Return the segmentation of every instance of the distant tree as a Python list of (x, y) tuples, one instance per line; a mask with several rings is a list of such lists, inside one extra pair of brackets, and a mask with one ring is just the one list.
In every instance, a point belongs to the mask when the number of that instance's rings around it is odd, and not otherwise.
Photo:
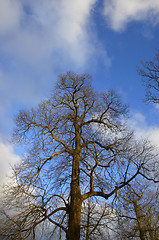
[(150, 61), (142, 62), (142, 67), (138, 68), (138, 72), (139, 74), (142, 78), (144, 84), (146, 88), (146, 96), (145, 100), (148, 102), (159, 103), (159, 50), (157, 50), (157, 52), (155, 56), (153, 61)]
[(121, 239), (132, 239), (151, 240), (155, 240), (159, 239), (159, 223), (158, 200), (158, 195), (154, 188), (150, 185), (146, 185), (142, 181), (138, 182), (134, 182), (136, 187), (132, 186), (127, 186), (125, 190), (120, 193), (120, 197), (118, 199), (117, 215), (118, 217), (119, 236), (121, 236)]
[(107, 202), (99, 201), (97, 200), (99, 199), (90, 199), (89, 197), (88, 201), (85, 201), (82, 208), (81, 227), (81, 239), (84, 240), (95, 240), (112, 239), (114, 234), (114, 229), (117, 223), (116, 222), (117, 219), (115, 215), (115, 212)]
[[(136, 141), (133, 134), (126, 126), (127, 112), (127, 107), (121, 103), (120, 97), (111, 90), (101, 93), (96, 92), (91, 85), (91, 78), (88, 74), (78, 75), (70, 72), (65, 75), (61, 75), (50, 98), (43, 101), (35, 108), (25, 111), (20, 111), (16, 119), (16, 125), (13, 136), (13, 142), (25, 147), (25, 153), (20, 164), (14, 167), (14, 172), (15, 182), (5, 190), (5, 199), (3, 204), (4, 208), (3, 213), (5, 220), (1, 228), (1, 234), (8, 239), (27, 239), (30, 237), (33, 239), (39, 239), (38, 235), (41, 228), (49, 225), (50, 235), (46, 239), (51, 239), (52, 234), (59, 232), (58, 239), (79, 240), (80, 237), (82, 205), (91, 198), (102, 198), (106, 200), (111, 199), (117, 195), (117, 193), (123, 189), (138, 177), (148, 180), (156, 181), (153, 175), (155, 171), (155, 158), (153, 149), (147, 141)], [(94, 229), (88, 226), (87, 235), (89, 240), (90, 229)], [(93, 218), (92, 224), (96, 224)]]

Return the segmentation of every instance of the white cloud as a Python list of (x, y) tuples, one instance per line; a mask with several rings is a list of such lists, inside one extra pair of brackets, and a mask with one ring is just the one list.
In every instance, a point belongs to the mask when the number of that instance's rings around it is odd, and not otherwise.
[(129, 126), (134, 130), (137, 137), (142, 138), (148, 138), (155, 147), (159, 150), (159, 127), (157, 126), (148, 126), (148, 125), (144, 116), (140, 113), (135, 113), (132, 117), (128, 122)]
[(0, 35), (5, 33), (9, 31), (11, 31), (18, 27), (22, 13), (22, 9), (19, 0), (15, 1), (9, 0), (0, 0)]
[(6, 52), (11, 53), (25, 61), (34, 64), (40, 61), (44, 61), (53, 59), (53, 64), (57, 62), (59, 56), (63, 56), (62, 60), (63, 64), (69, 61), (80, 66), (84, 65), (93, 53), (97, 53), (93, 38), (93, 32), (91, 28), (91, 11), (97, 0), (60, 0), (39, 0), (35, 1), (29, 0), (28, 1), (22, 0), (7, 0), (5, 1), (1, 0), (1, 12), (3, 13), (0, 19), (1, 24), (0, 27), (0, 35), (4, 37), (5, 41), (1, 45)]
[(11, 173), (11, 169), (10, 165), (12, 165), (16, 163), (20, 160), (20, 157), (14, 153), (13, 148), (11, 145), (7, 144), (4, 144), (0, 139), (0, 184), (3, 184), (6, 180), (6, 176), (10, 174)]
[(107, 21), (112, 29), (116, 31), (118, 31), (122, 30), (126, 27), (129, 22), (134, 21), (141, 21), (145, 20), (150, 21), (154, 24), (158, 24), (159, 22), (159, 1), (157, 0), (109, 0), (105, 0), (104, 7), (104, 14), (106, 17)]
[[(12, 109), (19, 108), (24, 105), (35, 104), (40, 101), (41, 97), (49, 94), (52, 87), (57, 78), (57, 72), (65, 72), (69, 70), (80, 72), (86, 71), (91, 63), (97, 61), (98, 57), (102, 58), (108, 67), (110, 63), (107, 53), (99, 42), (92, 26), (92, 17), (91, 12), (97, 0), (35, 0), (0, 0), (0, 76), (0, 101), (4, 103), (0, 107), (0, 120), (7, 118), (10, 122)], [(0, 127), (0, 131), (9, 125), (5, 120)]]

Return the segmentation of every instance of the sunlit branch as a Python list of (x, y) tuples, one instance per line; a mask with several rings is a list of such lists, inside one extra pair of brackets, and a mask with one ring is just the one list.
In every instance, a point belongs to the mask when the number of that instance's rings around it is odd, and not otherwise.
[(90, 141), (92, 140), (85, 142), (82, 146), (82, 148), (86, 147), (90, 144), (94, 144), (92, 145), (96, 144), (103, 149), (107, 150), (111, 150), (114, 154), (114, 150), (112, 148), (114, 144), (111, 144), (107, 145), (107, 146), (102, 144), (101, 142), (97, 141)]
[(119, 190), (125, 186), (130, 182), (139, 174), (139, 169), (130, 179), (118, 186), (116, 186), (114, 190), (107, 194), (105, 194), (105, 193), (101, 191), (102, 192), (96, 191), (94, 191), (86, 193), (82, 195), (82, 200), (84, 200), (90, 197), (95, 196), (99, 196), (105, 198), (106, 200)]

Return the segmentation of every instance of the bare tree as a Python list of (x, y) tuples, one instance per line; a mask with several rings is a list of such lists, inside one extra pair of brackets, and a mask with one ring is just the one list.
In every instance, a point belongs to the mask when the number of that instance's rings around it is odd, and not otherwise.
[(38, 227), (45, 223), (52, 225), (52, 233), (59, 231), (59, 239), (64, 239), (64, 234), (68, 240), (80, 240), (80, 235), (82, 204), (90, 198), (102, 198), (106, 200), (110, 199), (138, 177), (156, 182), (153, 174), (155, 170), (155, 157), (153, 153), (153, 149), (147, 141), (136, 141), (132, 133), (126, 128), (127, 107), (121, 103), (120, 97), (111, 90), (104, 93), (99, 93), (94, 90), (91, 84), (91, 78), (88, 74), (78, 75), (70, 72), (65, 75), (60, 76), (55, 88), (50, 99), (46, 99), (35, 108), (25, 111), (20, 111), (16, 119), (16, 125), (13, 136), (13, 142), (18, 143), (25, 147), (25, 154), (20, 164), (15, 167), (14, 172), (16, 183), (6, 192), (5, 205), (11, 208), (15, 207), (14, 211), (5, 210), (6, 222), (4, 228), (0, 229), (4, 236), (9, 231), (8, 239), (27, 239), (30, 235), (34, 240), (39, 232)]
[(81, 239), (86, 240), (96, 240), (96, 239), (100, 240), (113, 239), (114, 231), (115, 226), (116, 228), (117, 220), (114, 209), (107, 202), (103, 201), (99, 201), (99, 199), (89, 198), (88, 201), (85, 201), (82, 208), (81, 229)]
[(157, 50), (157, 52), (155, 56), (153, 61), (150, 61), (142, 62), (142, 67), (137, 69), (139, 74), (142, 78), (144, 84), (146, 88), (146, 99), (144, 99), (148, 102), (159, 103), (159, 50)]
[(146, 185), (141, 181), (135, 182), (135, 187), (130, 185), (126, 187), (126, 188), (122, 193), (122, 190), (118, 199), (117, 213), (118, 217), (119, 236), (121, 236), (121, 239), (130, 239), (153, 240), (157, 240), (159, 237), (159, 223), (158, 200), (158, 195), (156, 189), (150, 184)]

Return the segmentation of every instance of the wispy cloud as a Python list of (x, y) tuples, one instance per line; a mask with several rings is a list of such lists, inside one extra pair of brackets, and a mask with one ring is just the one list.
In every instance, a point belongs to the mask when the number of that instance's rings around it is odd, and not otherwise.
[(153, 145), (159, 149), (159, 127), (157, 126), (149, 126), (147, 123), (144, 115), (138, 112), (137, 112), (132, 115), (133, 116), (129, 119), (128, 123), (130, 127), (134, 130), (137, 137), (140, 138), (145, 138), (149, 139), (149, 140), (152, 144)]
[[(97, 0), (50, 0), (38, 0), (34, 1), (30, 0), (0, 0), (0, 101), (2, 102), (0, 114), (1, 119), (10, 119), (11, 109), (15, 109), (17, 105), (27, 105), (37, 103), (49, 91), (56, 79), (58, 72), (64, 72), (68, 70), (77, 71), (85, 71), (92, 61), (94, 62), (100, 56), (109, 66), (109, 59), (106, 51), (98, 41), (93, 25), (92, 10)], [(3, 121), (3, 127), (7, 127), (6, 121)]]
[[(107, 47), (103, 45), (98, 38), (96, 32), (96, 28), (92, 12), (99, 0), (18, 0), (0, 0), (0, 100), (1, 104), (0, 109), (0, 136), (6, 136), (8, 131), (12, 128), (12, 121), (13, 113), (23, 105), (29, 105), (36, 104), (49, 91), (57, 77), (58, 72), (63, 72), (68, 70), (79, 71), (85, 71), (88, 66), (92, 68), (94, 61), (103, 60), (108, 67), (110, 64), (110, 59), (107, 54)], [(103, 0), (104, 6), (104, 13), (107, 20), (107, 24), (110, 24), (111, 28), (117, 31), (125, 28), (130, 21), (152, 19), (154, 24), (159, 23), (159, 1), (157, 0)], [(14, 154), (11, 145), (5, 145), (0, 139), (0, 162), (2, 171), (0, 173), (2, 177), (4, 171), (8, 169), (8, 162), (12, 162), (16, 161), (18, 157)], [(149, 131), (155, 138), (155, 134), (150, 128)]]
[(21, 7), (20, 1), (18, 1), (4, 0), (6, 1), (0, 0), (0, 35), (6, 34), (8, 32), (13, 31), (17, 28), (19, 27), (20, 20), (23, 14), (23, 9)]
[(13, 164), (17, 163), (20, 159), (20, 157), (15, 154), (11, 145), (7, 145), (2, 142), (0, 138), (0, 184), (1, 184), (5, 183), (6, 179), (6, 178), (11, 172), (11, 168), (10, 163), (13, 167)]
[(153, 24), (158, 24), (159, 22), (159, 1), (157, 0), (123, 0), (105, 0), (104, 7), (104, 14), (107, 20), (107, 22), (113, 30), (118, 31), (120, 31), (126, 28), (127, 24), (133, 21), (149, 21)]
[(64, 64), (65, 64), (69, 61), (79, 66), (85, 65), (88, 59), (96, 50), (92, 37), (91, 20), (91, 11), (97, 0), (66, 0), (57, 1), (44, 0), (46, 1), (40, 0), (35, 1), (15, 0), (16, 1), (8, 0), (0, 0), (1, 7), (0, 14), (0, 33), (2, 41), (1, 47), (7, 52), (12, 54), (16, 57), (21, 58), (21, 60), (26, 61), (30, 64), (34, 64), (34, 68), (37, 62), (51, 60), (55, 64), (60, 57)]

